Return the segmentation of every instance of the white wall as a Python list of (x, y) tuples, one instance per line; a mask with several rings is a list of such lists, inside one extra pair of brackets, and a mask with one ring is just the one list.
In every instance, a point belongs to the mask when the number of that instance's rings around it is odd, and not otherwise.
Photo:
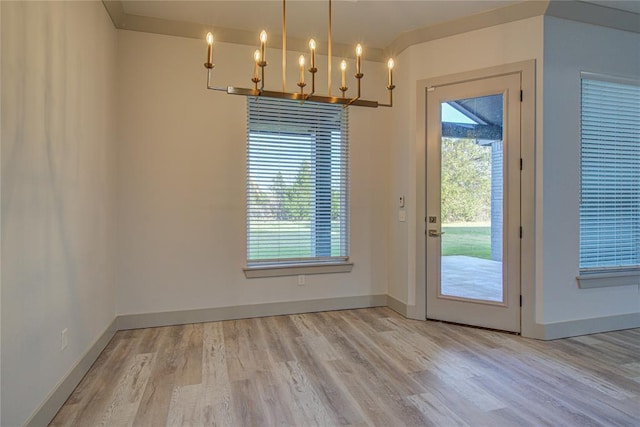
[[(386, 206), (390, 213), (389, 282), (389, 295), (408, 305), (410, 314), (420, 306), (424, 307), (424, 251), (424, 209), (425, 191), (424, 180), (425, 160), (424, 141), (417, 141), (417, 102), (424, 102), (424, 88), (417, 88), (417, 82), (426, 79), (534, 59), (536, 60), (537, 90), (536, 96), (541, 100), (542, 52), (543, 17), (535, 17), (427, 42), (412, 46), (403, 52), (398, 59), (399, 86), (397, 96), (397, 107), (393, 109), (392, 131), (394, 141), (391, 153), (391, 204)], [(407, 223), (400, 223), (397, 218), (396, 196), (401, 194), (407, 195)], [(541, 156), (541, 146), (537, 145), (536, 157)], [(539, 135), (541, 130), (541, 121), (537, 125)], [(539, 104), (537, 116), (541, 116)], [(418, 310), (416, 316), (424, 315)]]
[[(246, 98), (206, 90), (204, 62), (206, 51), (205, 41), (119, 30), (118, 116), (119, 128), (118, 167), (118, 210), (117, 311), (121, 315), (348, 296), (383, 294), (387, 292), (387, 214), (389, 171), (387, 164), (390, 110), (350, 108), (351, 162), (351, 257), (355, 265), (351, 273), (306, 276), (306, 286), (298, 286), (296, 277), (245, 279), (242, 269), (245, 264), (245, 195)], [(219, 43), (214, 46), (215, 85), (248, 87), (252, 73), (252, 47)], [(365, 79), (363, 89), (366, 97), (382, 96), (386, 76), (384, 65), (364, 62)], [(280, 89), (280, 51), (268, 50), (267, 88)], [(288, 90), (295, 90), (297, 54), (289, 55)], [(320, 78), (317, 92), (326, 92), (325, 78)], [(320, 57), (318, 75), (324, 75), (325, 58)], [(334, 61), (334, 95), (338, 84), (337, 65)]]
[(580, 86), (580, 72), (584, 71), (636, 78), (640, 78), (640, 34), (622, 31), (554, 18), (546, 17), (544, 21), (544, 111), (543, 204), (544, 208), (543, 277), (543, 306), (542, 323), (549, 323), (640, 312), (640, 286), (589, 289), (579, 289), (575, 278), (579, 273), (579, 236)]
[[(2, 166), (2, 300), (1, 317), (2, 426), (22, 426), (115, 317), (114, 251), (115, 90), (116, 32), (101, 2), (1, 2), (2, 17)], [(60, 332), (68, 327), (68, 347), (60, 352)]]

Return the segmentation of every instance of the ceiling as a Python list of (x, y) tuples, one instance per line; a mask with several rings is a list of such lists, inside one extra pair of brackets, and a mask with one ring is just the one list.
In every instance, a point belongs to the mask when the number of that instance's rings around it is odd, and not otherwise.
[[(349, 44), (362, 43), (366, 46), (381, 48), (388, 46), (400, 33), (458, 19), (462, 17), (506, 6), (523, 0), (500, 0), (470, 1), (466, 0), (446, 1), (439, 0), (419, 1), (388, 0), (384, 1), (360, 0), (335, 0), (332, 4), (333, 42)], [(200, 1), (181, 0), (177, 1), (123, 1), (124, 12), (128, 14), (203, 24), (213, 27), (255, 31), (256, 35), (264, 28), (268, 34), (281, 34), (282, 18), (282, 2), (270, 0), (254, 1)], [(290, 0), (286, 2), (287, 14), (287, 36), (303, 39), (315, 38), (320, 41), (327, 41), (328, 1), (304, 0)]]
[[(387, 48), (401, 35), (414, 30), (436, 26), (441, 27), (447, 23), (520, 3), (549, 3), (548, 0), (532, 1), (512, 0), (334, 0), (332, 8), (333, 42), (352, 46), (361, 42), (365, 47), (381, 49)], [(278, 0), (225, 0), (203, 1), (181, 0), (151, 1), (125, 0), (121, 2), (123, 13), (128, 16), (150, 18), (164, 22), (198, 24), (215, 32), (229, 30), (240, 31), (257, 39), (259, 32), (264, 29), (275, 38), (282, 33), (282, 2)], [(287, 14), (287, 36), (302, 40), (313, 38), (320, 42), (327, 42), (328, 1), (308, 0), (290, 0), (286, 2)], [(640, 14), (640, 0), (594, 0), (590, 3)]]
[(617, 9), (635, 13), (640, 14), (640, 0), (590, 0), (589, 3), (597, 4), (603, 6)]

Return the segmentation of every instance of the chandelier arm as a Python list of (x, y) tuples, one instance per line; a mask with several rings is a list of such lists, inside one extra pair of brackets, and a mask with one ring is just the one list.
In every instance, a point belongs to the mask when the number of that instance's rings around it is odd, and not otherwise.
[(286, 92), (286, 52), (287, 54), (286, 45), (286, 0), (282, 0), (282, 24), (283, 28), (282, 35), (282, 92)]
[(212, 90), (221, 91), (225, 91), (225, 92), (229, 89), (225, 87), (216, 87), (211, 85), (212, 72), (213, 66), (211, 68), (207, 67), (207, 89)]
[(315, 93), (315, 73), (317, 72), (317, 68), (313, 68), (313, 67), (308, 70), (310, 71), (312, 80), (311, 85), (311, 91), (308, 95), (309, 97), (314, 95)]
[[(363, 78), (363, 74), (358, 72), (355, 76), (355, 77), (357, 81), (357, 95), (356, 97), (351, 99), (344, 107), (345, 108), (353, 104), (361, 98), (361, 79)], [(345, 90), (346, 92), (346, 87)]]
[(328, 70), (327, 75), (328, 89), (327, 93), (330, 98), (332, 95), (332, 77), (331, 79), (332, 71), (332, 1), (328, 0), (329, 5), (328, 18)]
[(395, 89), (395, 85), (391, 85), (393, 84), (387, 86), (387, 89), (389, 93), (389, 103), (387, 104), (380, 103), (377, 105), (384, 107), (393, 107), (393, 89)]
[[(348, 100), (348, 102), (342, 107), (345, 108), (351, 105), (359, 105), (355, 103), (360, 100), (360, 96), (359, 95), (354, 98)], [(375, 104), (379, 105), (378, 103)]]

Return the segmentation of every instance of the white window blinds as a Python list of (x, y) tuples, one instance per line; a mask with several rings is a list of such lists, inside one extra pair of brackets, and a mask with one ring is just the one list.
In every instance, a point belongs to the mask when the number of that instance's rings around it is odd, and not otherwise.
[(339, 105), (322, 104), (279, 99), (248, 97), (247, 162), (247, 265), (316, 263), (347, 261), (349, 254), (348, 226), (349, 218), (349, 171), (348, 110)]
[(633, 270), (640, 268), (640, 85), (588, 78), (582, 76), (581, 128), (581, 193), (580, 216), (580, 271)]

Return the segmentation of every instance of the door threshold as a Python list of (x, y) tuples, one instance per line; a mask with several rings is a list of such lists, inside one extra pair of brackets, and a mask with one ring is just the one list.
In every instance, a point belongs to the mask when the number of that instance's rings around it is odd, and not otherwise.
[(508, 331), (492, 328), (479, 326), (460, 323), (436, 319), (426, 318), (427, 321), (447, 324), (457, 326), (467, 327), (477, 329), (495, 332), (505, 333), (507, 334), (521, 336), (521, 332), (516, 332)]

